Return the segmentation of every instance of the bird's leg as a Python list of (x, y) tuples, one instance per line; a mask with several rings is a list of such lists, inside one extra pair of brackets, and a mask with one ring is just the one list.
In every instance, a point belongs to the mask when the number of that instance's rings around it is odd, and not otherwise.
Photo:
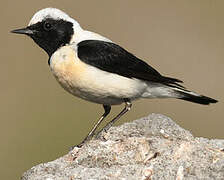
[(99, 136), (103, 131), (105, 132), (112, 127), (115, 122), (122, 116), (131, 109), (132, 103), (129, 101), (131, 100), (125, 99), (125, 106), (123, 110), (113, 119), (108, 123), (107, 123), (105, 127), (102, 128), (96, 136), (99, 137)]
[[(107, 105), (103, 105), (104, 111), (105, 111), (103, 115), (102, 115), (98, 121), (94, 126), (92, 129), (84, 139), (78, 146), (77, 144), (77, 147), (81, 147), (84, 143), (92, 138), (95, 133), (95, 132), (97, 128), (105, 118), (110, 112), (111, 108), (111, 106)], [(72, 147), (72, 150), (74, 147), (76, 146)]]

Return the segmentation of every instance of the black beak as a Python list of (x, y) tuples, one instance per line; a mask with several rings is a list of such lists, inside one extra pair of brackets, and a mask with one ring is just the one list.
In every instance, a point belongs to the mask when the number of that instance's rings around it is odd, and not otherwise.
[(20, 29), (12, 30), (11, 33), (21, 34), (30, 35), (34, 34), (34, 31), (29, 29), (30, 28), (24, 28)]

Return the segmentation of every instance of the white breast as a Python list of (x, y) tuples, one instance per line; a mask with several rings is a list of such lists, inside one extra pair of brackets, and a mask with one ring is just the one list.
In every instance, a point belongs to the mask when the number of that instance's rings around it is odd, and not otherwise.
[(74, 48), (71, 46), (64, 46), (55, 52), (52, 56), (50, 62), (50, 66), (53, 73), (57, 80), (63, 88), (72, 94), (86, 100), (101, 104), (118, 104), (122, 103), (124, 98), (135, 99), (140, 97), (147, 87), (147, 84), (143, 81), (140, 80), (127, 78), (122, 76), (104, 71), (84, 63), (78, 58)]

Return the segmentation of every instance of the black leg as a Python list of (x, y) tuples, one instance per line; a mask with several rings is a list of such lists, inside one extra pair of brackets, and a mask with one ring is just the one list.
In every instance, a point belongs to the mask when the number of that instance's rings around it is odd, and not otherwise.
[(106, 125), (103, 129), (102, 127), (102, 131), (101, 129), (97, 135), (98, 138), (100, 134), (104, 131), (106, 132), (109, 128), (110, 130), (110, 126), (111, 128), (115, 122), (122, 116), (131, 109), (132, 104), (131, 104), (130, 100), (125, 99), (125, 106), (123, 110), (113, 119), (108, 123)]
[[(94, 126), (92, 129), (84, 139), (78, 146), (77, 144), (77, 147), (81, 147), (85, 142), (91, 139), (94, 135), (97, 128), (105, 118), (110, 112), (111, 108), (111, 106), (107, 105), (103, 105), (104, 111), (105, 111), (103, 115), (102, 115), (98, 121)], [(72, 150), (74, 147), (76, 146), (72, 147)]]

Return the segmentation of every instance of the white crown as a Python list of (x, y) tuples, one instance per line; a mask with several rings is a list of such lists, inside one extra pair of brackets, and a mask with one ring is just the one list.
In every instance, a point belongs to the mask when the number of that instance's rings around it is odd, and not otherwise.
[(64, 12), (58, 9), (54, 8), (47, 8), (40, 10), (34, 14), (34, 15), (30, 21), (28, 25), (29, 26), (37, 23), (42, 21), (47, 18), (51, 18), (56, 20), (60, 20), (60, 19), (73, 23), (73, 28), (79, 27), (81, 28), (78, 22), (72, 18), (70, 17)]

